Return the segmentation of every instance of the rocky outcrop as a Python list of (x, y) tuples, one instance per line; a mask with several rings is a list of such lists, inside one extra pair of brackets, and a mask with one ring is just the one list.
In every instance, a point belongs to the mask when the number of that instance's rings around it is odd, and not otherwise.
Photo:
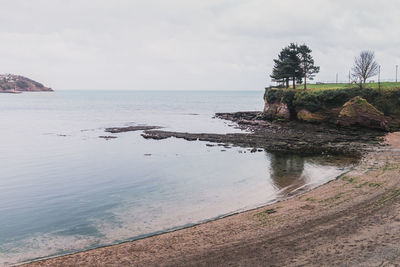
[(297, 112), (297, 119), (300, 121), (312, 123), (319, 123), (328, 122), (347, 127), (356, 126), (388, 131), (390, 127), (390, 123), (394, 121), (392, 118), (386, 116), (380, 111), (363, 98), (358, 96), (349, 100), (341, 108), (333, 108), (329, 110), (320, 110), (315, 112), (311, 112), (305, 109), (302, 109)]
[(400, 130), (400, 88), (393, 87), (383, 90), (379, 90), (371, 88), (361, 88), (357, 87), (351, 88), (315, 90), (298, 90), (268, 87), (265, 92), (264, 97), (264, 118), (270, 121), (279, 120), (296, 120), (309, 123), (327, 123), (347, 127), (360, 127), (390, 131), (396, 131)]
[[(297, 153), (314, 155), (323, 154), (357, 155), (379, 143), (382, 137), (386, 133), (373, 129), (354, 129), (324, 124), (308, 124), (296, 121), (263, 121), (259, 119), (261, 115), (254, 112), (239, 112), (235, 113), (218, 113), (215, 117), (236, 122), (239, 128), (247, 132), (237, 133), (218, 134), (212, 133), (197, 133), (177, 132), (157, 130), (146, 130), (141, 135), (147, 139), (151, 139), (160, 140), (173, 137), (193, 141), (199, 140), (216, 143), (208, 146), (215, 145), (227, 147), (234, 146), (246, 148), (254, 152), (254, 148), (274, 152)], [(253, 124), (248, 122), (253, 120)]]
[(269, 103), (265, 101), (264, 110), (264, 114), (267, 119), (275, 119), (286, 120), (290, 120), (291, 116), (290, 115), (290, 111), (287, 104), (283, 103)]
[(46, 87), (42, 84), (40, 83), (25, 77), (19, 75), (7, 74), (1, 74), (0, 77), (0, 93), (17, 93), (27, 91), (35, 92), (44, 91), (54, 91), (50, 88)]
[(356, 96), (345, 103), (342, 108), (339, 114), (338, 118), (337, 123), (342, 126), (360, 126), (370, 128), (380, 129), (385, 130), (389, 130), (389, 124), (388, 120), (381, 111), (377, 109), (366, 100), (358, 96)]
[(389, 122), (389, 126), (391, 131), (400, 131), (400, 115), (391, 115), (388, 120)]
[(313, 113), (305, 109), (301, 109), (297, 114), (297, 119), (301, 121), (313, 123), (319, 123), (327, 121), (329, 118), (327, 115), (321, 112), (317, 112)]

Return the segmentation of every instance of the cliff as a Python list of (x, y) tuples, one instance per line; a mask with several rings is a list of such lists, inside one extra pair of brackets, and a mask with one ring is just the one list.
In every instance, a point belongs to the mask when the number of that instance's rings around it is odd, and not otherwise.
[(267, 119), (274, 120), (297, 120), (312, 123), (328, 123), (346, 127), (350, 127), (354, 126), (378, 129), (386, 131), (396, 130), (400, 130), (400, 88), (386, 88), (381, 90), (377, 89), (353, 87), (353, 88), (314, 90), (298, 90), (275, 88), (266, 88), (264, 96), (265, 105), (264, 108), (264, 114)]
[(33, 80), (30, 79), (23, 76), (10, 74), (0, 74), (0, 93), (18, 93), (26, 91), (36, 92), (45, 91), (54, 91), (50, 88), (46, 87), (42, 84)]

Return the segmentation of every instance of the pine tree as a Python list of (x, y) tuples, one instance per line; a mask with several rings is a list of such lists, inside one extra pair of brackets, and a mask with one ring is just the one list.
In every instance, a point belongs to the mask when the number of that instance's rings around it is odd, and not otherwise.
[(290, 73), (290, 64), (288, 60), (288, 58), (289, 52), (287, 48), (284, 48), (280, 53), (278, 56), (278, 59), (274, 59), (274, 67), (270, 76), (271, 77), (273, 81), (275, 81), (279, 83), (286, 88), (290, 87), (289, 86), (289, 80), (291, 76)]
[(299, 54), (298, 50), (299, 48), (297, 44), (291, 43), (288, 47), (288, 62), (290, 66), (290, 72), (292, 80), (293, 85), (293, 89), (296, 89), (296, 81), (299, 80), (301, 81), (302, 75), (302, 70), (300, 66), (300, 59), (298, 55)]
[(270, 76), (272, 80), (282, 84), (287, 88), (289, 87), (289, 81), (292, 80), (294, 90), (296, 87), (296, 82), (301, 84), (304, 77), (305, 89), (306, 87), (307, 78), (311, 80), (314, 76), (314, 74), (319, 72), (319, 67), (314, 66), (314, 61), (311, 55), (311, 50), (305, 45), (298, 46), (297, 44), (291, 43), (290, 45), (282, 49), (282, 50), (278, 56), (278, 59), (274, 59), (274, 67)]
[(316, 73), (318, 73), (320, 69), (320, 67), (314, 65), (314, 60), (311, 54), (312, 50), (306, 45), (304, 44), (298, 47), (298, 56), (300, 60), (300, 68), (301, 68), (304, 80), (304, 89), (307, 89), (307, 78), (311, 80), (312, 80)]

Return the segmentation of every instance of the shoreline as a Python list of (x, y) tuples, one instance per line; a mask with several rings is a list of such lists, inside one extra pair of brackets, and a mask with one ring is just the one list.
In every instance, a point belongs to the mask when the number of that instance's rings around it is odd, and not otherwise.
[(224, 214), (220, 215), (194, 223), (190, 223), (183, 225), (170, 228), (166, 230), (162, 230), (147, 234), (144, 234), (134, 238), (128, 240), (92, 248), (63, 254), (42, 257), (35, 259), (17, 263), (12, 266), (30, 266), (30, 264), (39, 263), (43, 261), (60, 258), (61, 257), (72, 256), (76, 254), (92, 251), (105, 248), (109, 248), (123, 244), (135, 242), (149, 238), (151, 238), (170, 233), (192, 228), (201, 225), (224, 219), (244, 213), (250, 212), (268, 207), (275, 204), (287, 201), (291, 199), (295, 198), (324, 186), (334, 181), (347, 173), (352, 171), (354, 167), (351, 167), (349, 170), (345, 171), (341, 174), (325, 182), (314, 187), (308, 188), (307, 184), (292, 191), (285, 195), (276, 198), (266, 203), (264, 203), (248, 209), (244, 208)]
[(263, 265), (267, 262), (272, 265), (295, 265), (299, 264), (318, 265), (318, 263), (335, 264), (375, 263), (379, 265), (383, 262), (400, 262), (398, 242), (400, 238), (400, 217), (396, 211), (400, 211), (400, 182), (396, 178), (400, 176), (399, 166), (400, 158), (400, 132), (387, 134), (386, 139), (392, 146), (380, 148), (366, 154), (361, 164), (348, 173), (318, 187), (285, 200), (188, 227), (136, 240), (89, 250), (68, 255), (55, 257), (22, 264), (26, 266), (107, 265), (135, 265), (144, 266), (163, 265), (167, 266), (202, 265)]
[(25, 91), (11, 90), (0, 90), (0, 93), (10, 94), (14, 94), (29, 93), (46, 92), (54, 92), (54, 90), (40, 90), (42, 91), (36, 90), (29, 90)]
[(18, 94), (23, 93), (21, 91), (13, 90), (0, 90), (0, 93), (14, 94)]
[(249, 208), (244, 208), (224, 214), (219, 215), (208, 219), (205, 219), (195, 223), (190, 223), (183, 225), (177, 226), (164, 230), (156, 231), (152, 233), (140, 235), (140, 236), (123, 241), (119, 242), (73, 252), (68, 253), (49, 256), (41, 257), (31, 260), (20, 262), (12, 265), (15, 266), (29, 266), (30, 264), (44, 261), (58, 258), (68, 256), (72, 256), (84, 252), (88, 252), (99, 249), (105, 248), (109, 248), (115, 246), (138, 241), (149, 238), (156, 237), (162, 235), (179, 231), (192, 228), (201, 225), (209, 223), (234, 216), (244, 213), (254, 211), (260, 209), (265, 208), (274, 204), (284, 202), (302, 195), (306, 193), (317, 189), (321, 187), (334, 181), (343, 175), (353, 170), (354, 166), (339, 175), (321, 184), (311, 187), (307, 184), (304, 185), (291, 191), (287, 194), (278, 197), (265, 203), (257, 205), (253, 207)]

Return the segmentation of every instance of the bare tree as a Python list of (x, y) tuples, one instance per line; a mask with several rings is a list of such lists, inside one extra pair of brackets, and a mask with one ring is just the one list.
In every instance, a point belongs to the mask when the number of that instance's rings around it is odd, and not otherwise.
[(365, 50), (367, 51), (362, 51), (358, 57), (355, 57), (355, 60), (354, 65), (352, 69), (352, 75), (355, 81), (359, 81), (361, 86), (366, 83), (367, 79), (376, 75), (377, 75), (379, 66), (375, 60), (375, 56), (373, 51)]

